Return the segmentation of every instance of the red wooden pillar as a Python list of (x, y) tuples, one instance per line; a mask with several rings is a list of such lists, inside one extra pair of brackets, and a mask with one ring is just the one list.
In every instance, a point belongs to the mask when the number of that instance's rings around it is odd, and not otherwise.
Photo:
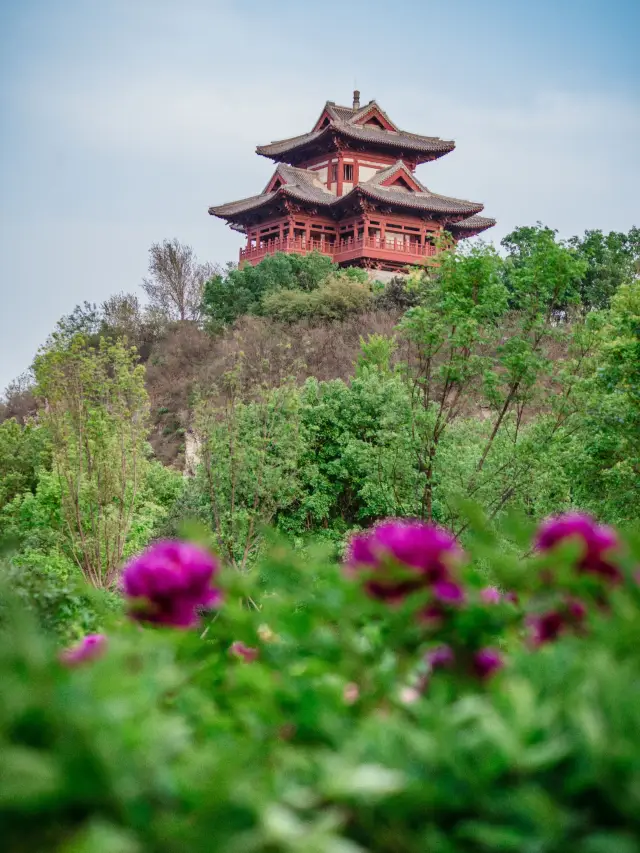
[(342, 152), (339, 152), (337, 162), (337, 196), (342, 196), (343, 192), (343, 175), (344, 171), (343, 160), (343, 156)]

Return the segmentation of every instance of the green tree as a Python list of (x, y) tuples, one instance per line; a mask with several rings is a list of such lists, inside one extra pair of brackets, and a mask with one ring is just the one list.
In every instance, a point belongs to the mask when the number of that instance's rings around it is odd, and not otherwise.
[(604, 233), (600, 230), (587, 230), (583, 237), (574, 237), (569, 241), (587, 265), (580, 283), (580, 298), (585, 310), (608, 308), (613, 296), (622, 285), (631, 283), (640, 273), (640, 229), (632, 228), (628, 234), (617, 232)]
[(245, 314), (262, 314), (262, 297), (273, 290), (299, 290), (307, 292), (313, 291), (338, 269), (328, 256), (315, 252), (305, 256), (282, 253), (267, 256), (262, 262), (254, 266), (247, 264), (241, 269), (233, 269), (226, 274), (213, 276), (205, 285), (203, 296), (203, 313), (212, 327), (232, 323), (236, 318)]
[(486, 352), (497, 342), (499, 320), (506, 313), (507, 293), (500, 276), (501, 262), (495, 251), (481, 244), (468, 250), (443, 252), (436, 272), (426, 271), (416, 274), (422, 298), (420, 305), (408, 310), (399, 326), (411, 348), (404, 375), (412, 397), (411, 432), (416, 463), (421, 479), (418, 515), (424, 518), (434, 519), (434, 491), (436, 483), (436, 460), (441, 440), (451, 423), (462, 414), (477, 391), (488, 378), (491, 364)]
[[(571, 299), (557, 307), (565, 310), (578, 300), (584, 311), (607, 308), (613, 295), (622, 284), (629, 283), (640, 274), (640, 229), (633, 227), (627, 234), (620, 232), (604, 233), (600, 230), (587, 230), (583, 237), (575, 236), (562, 245), (572, 250), (582, 263)], [(508, 252), (505, 269), (507, 286), (512, 290), (512, 273), (543, 246), (557, 243), (557, 231), (539, 223), (535, 226), (526, 226), (517, 228), (503, 239), (501, 244)], [(512, 297), (517, 306), (517, 297), (514, 293)]]
[(36, 490), (39, 468), (49, 465), (49, 438), (47, 430), (31, 419), (23, 427), (14, 419), (9, 419), (0, 424), (0, 510), (22, 492)]
[(508, 251), (504, 269), (505, 280), (510, 296), (510, 304), (517, 309), (524, 309), (530, 316), (533, 310), (538, 317), (562, 317), (570, 307), (579, 305), (582, 281), (587, 271), (587, 263), (574, 246), (569, 243), (557, 240), (557, 231), (538, 223), (537, 225), (517, 228), (500, 242)]
[(298, 466), (301, 448), (299, 393), (290, 382), (284, 382), (279, 388), (254, 387), (248, 403), (242, 387), (242, 356), (235, 367), (224, 374), (217, 388), (206, 399), (202, 398), (195, 408), (194, 426), (200, 441), (200, 461), (197, 478), (200, 493), (219, 547), (226, 558), (238, 571), (246, 571), (258, 551), (264, 526), (275, 523), (278, 514), (291, 506), (298, 496), (299, 488)]
[(304, 442), (299, 464), (301, 497), (287, 513), (279, 518), (279, 527), (298, 537), (315, 532), (339, 542), (347, 531), (371, 523), (384, 516), (402, 514), (406, 509), (406, 492), (413, 494), (416, 474), (409, 444), (411, 416), (410, 396), (400, 376), (386, 369), (385, 354), (379, 341), (370, 342), (367, 359), (358, 366), (357, 376), (347, 383), (341, 380), (326, 382), (309, 379), (303, 388), (301, 417)]
[(635, 521), (640, 514), (640, 280), (629, 284), (622, 284), (612, 298), (610, 310), (594, 318), (598, 347), (591, 365), (591, 374), (581, 385), (585, 406), (585, 414), (576, 433), (569, 453), (563, 463), (571, 478), (573, 499), (576, 504), (589, 508), (612, 523), (627, 523)]
[(89, 346), (83, 336), (76, 336), (69, 343), (43, 351), (35, 360), (34, 368), (37, 381), (37, 391), (43, 402), (42, 422), (51, 435), (53, 470), (60, 484), (62, 517), (68, 550), (89, 582), (96, 587), (109, 588), (116, 582), (119, 566), (125, 549), (137, 493), (144, 479), (148, 405), (144, 382), (144, 368), (138, 365), (136, 353), (120, 342), (110, 343), (102, 340), (97, 348)]
[[(585, 264), (548, 229), (529, 229), (517, 255), (502, 262), (491, 248), (481, 245), (468, 250), (445, 252), (436, 271), (419, 273), (418, 286), (423, 298), (420, 305), (408, 311), (399, 326), (410, 347), (404, 374), (412, 399), (411, 436), (416, 465), (420, 475), (420, 496), (411, 513), (427, 519), (437, 519), (459, 530), (456, 497), (475, 498), (493, 516), (522, 495), (528, 484), (528, 471), (552, 439), (560, 439), (560, 429), (578, 405), (573, 372), (564, 372), (552, 357), (553, 347), (589, 347), (594, 341), (568, 325), (557, 323), (558, 311), (577, 300), (577, 285)], [(524, 428), (534, 416), (546, 416), (545, 429), (534, 432)], [(576, 370), (585, 368), (585, 354), (575, 358)], [(554, 393), (546, 400), (544, 391), (553, 387)]]

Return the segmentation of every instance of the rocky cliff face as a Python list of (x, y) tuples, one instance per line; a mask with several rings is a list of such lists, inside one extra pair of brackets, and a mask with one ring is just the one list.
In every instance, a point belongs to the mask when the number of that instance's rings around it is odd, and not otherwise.
[(191, 477), (195, 476), (196, 470), (200, 460), (200, 449), (201, 443), (199, 438), (191, 427), (185, 432), (185, 440), (184, 463), (183, 473), (184, 477)]

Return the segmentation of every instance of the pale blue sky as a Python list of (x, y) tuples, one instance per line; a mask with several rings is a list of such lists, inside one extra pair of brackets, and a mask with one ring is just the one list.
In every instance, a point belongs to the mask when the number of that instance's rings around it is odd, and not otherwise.
[(27, 366), (59, 316), (84, 300), (98, 302), (117, 291), (138, 291), (151, 242), (174, 236), (193, 245), (202, 260), (235, 261), (242, 237), (207, 215), (207, 206), (260, 192), (274, 167), (254, 153), (254, 145), (309, 130), (327, 99), (348, 103), (356, 80), (364, 102), (375, 97), (402, 128), (457, 140), (457, 151), (419, 169), (419, 177), (434, 191), (481, 201), (500, 222), (488, 235), (496, 241), (515, 226), (541, 220), (568, 236), (590, 228), (626, 230), (640, 221), (640, 57), (636, 42), (640, 26), (640, 0), (438, 0), (327, 0), (316, 4), (278, 0), (108, 0), (0, 0), (0, 389)]

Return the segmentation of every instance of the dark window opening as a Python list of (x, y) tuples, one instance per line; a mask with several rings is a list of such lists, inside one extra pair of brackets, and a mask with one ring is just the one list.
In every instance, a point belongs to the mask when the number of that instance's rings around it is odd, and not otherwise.
[(332, 183), (337, 181), (338, 173), (338, 168), (336, 164), (335, 164), (331, 166), (331, 179)]
[(343, 179), (346, 181), (353, 181), (354, 168), (352, 164), (344, 164), (343, 171)]

